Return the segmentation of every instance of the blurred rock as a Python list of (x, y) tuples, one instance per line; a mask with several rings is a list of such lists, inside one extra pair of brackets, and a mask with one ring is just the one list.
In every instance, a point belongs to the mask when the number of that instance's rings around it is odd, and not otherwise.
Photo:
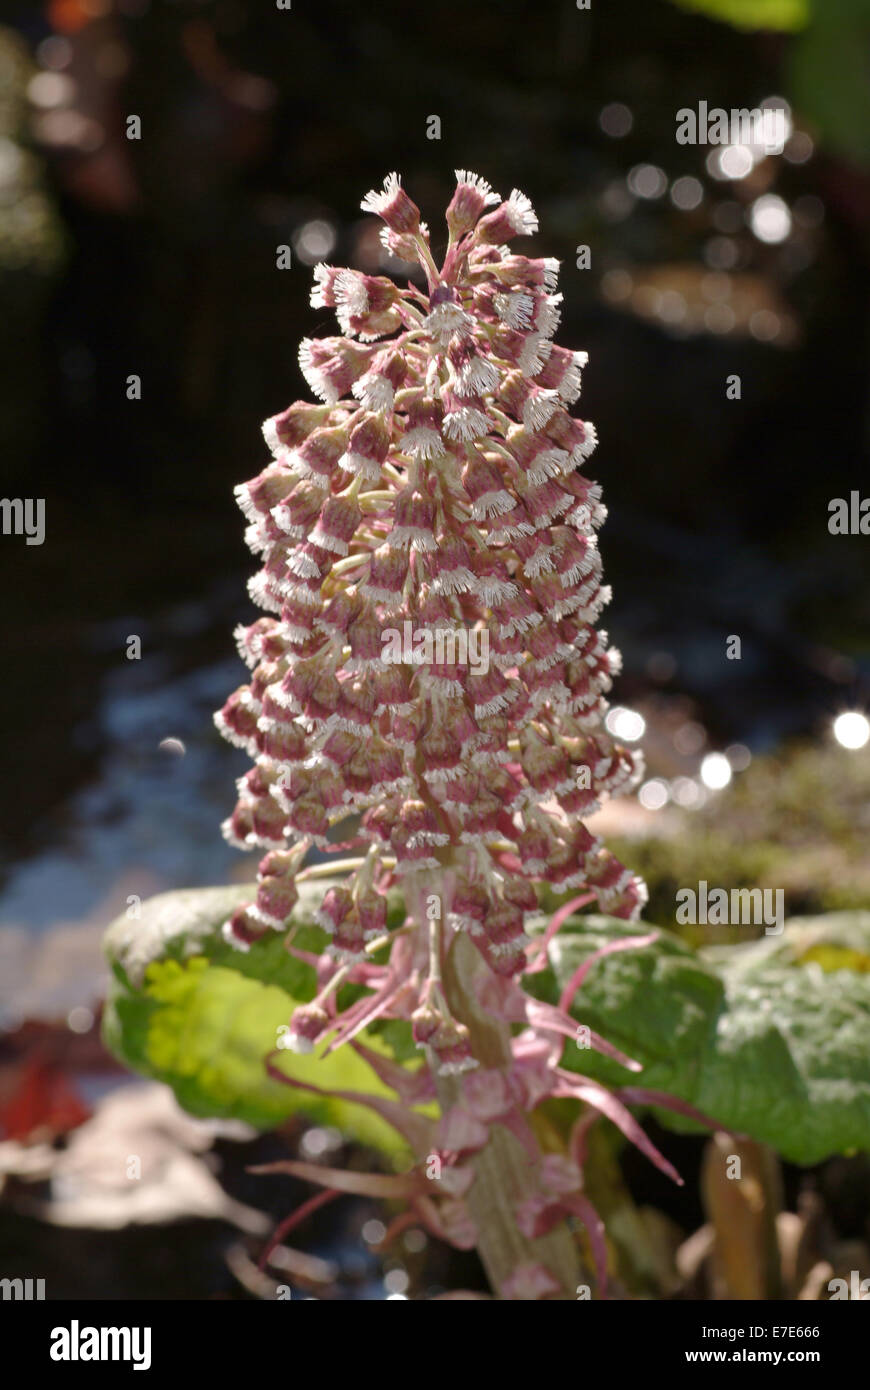
[(235, 1122), (203, 1121), (184, 1114), (166, 1087), (149, 1084), (128, 1086), (103, 1099), (93, 1116), (72, 1134), (66, 1148), (59, 1150), (47, 1144), (28, 1148), (11, 1141), (0, 1145), (0, 1173), (31, 1183), (39, 1179), (50, 1184), (48, 1197), (29, 1196), (25, 1184), (8, 1197), (17, 1210), (54, 1225), (116, 1230), (131, 1224), (158, 1224), (191, 1217), (226, 1221), (249, 1234), (264, 1235), (271, 1225), (267, 1216), (227, 1196), (204, 1157), (218, 1136), (240, 1140), (253, 1137), (253, 1131)]

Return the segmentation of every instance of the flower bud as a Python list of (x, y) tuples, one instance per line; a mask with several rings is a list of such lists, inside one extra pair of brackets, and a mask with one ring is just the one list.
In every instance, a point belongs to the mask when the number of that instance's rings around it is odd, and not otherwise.
[(329, 1017), (322, 1007), (313, 1002), (298, 1007), (291, 1016), (289, 1030), (284, 1036), (283, 1044), (285, 1048), (299, 1054), (309, 1054), (314, 1050), (314, 1045), (327, 1030), (329, 1025)]
[(329, 405), (333, 405), (342, 397), (346, 396), (368, 365), (371, 351), (355, 346), (343, 338), (328, 338), (319, 340), (303, 339), (298, 356), (300, 369), (313, 393)]
[(509, 241), (518, 235), (530, 235), (538, 230), (538, 219), (528, 197), (515, 188), (509, 198), (481, 219), (475, 230), (475, 238), (479, 243), (500, 245)]
[(455, 170), (457, 186), (446, 213), (446, 220), (452, 238), (457, 239), (472, 230), (485, 208), (500, 203), (499, 195), (492, 190), (488, 182), (476, 175), (464, 170)]
[(363, 211), (379, 216), (391, 230), (397, 233), (414, 235), (420, 232), (420, 211), (402, 188), (399, 177), (395, 172), (386, 176), (383, 191), (371, 190), (362, 201), (360, 206)]
[(317, 524), (311, 535), (311, 543), (342, 557), (348, 553), (349, 543), (353, 538), (362, 516), (356, 501), (340, 496), (331, 496), (325, 502)]

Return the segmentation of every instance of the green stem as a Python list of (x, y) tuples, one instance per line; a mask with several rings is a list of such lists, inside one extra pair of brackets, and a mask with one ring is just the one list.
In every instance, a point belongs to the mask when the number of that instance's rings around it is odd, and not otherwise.
[[(581, 1274), (577, 1244), (565, 1222), (546, 1236), (531, 1241), (517, 1228), (515, 1205), (538, 1191), (535, 1167), (517, 1138), (502, 1126), (494, 1124), (488, 1144), (471, 1160), (476, 1176), (466, 1200), (478, 1230), (478, 1252), (497, 1297), (508, 1277), (522, 1264), (541, 1264), (556, 1278), (562, 1291), (555, 1297), (567, 1301), (575, 1298)], [(511, 1064), (509, 1025), (485, 1013), (474, 994), (473, 983), (488, 968), (465, 933), (458, 933), (444, 961), (443, 989), (452, 1014), (469, 1029), (473, 1055), (481, 1067), (508, 1070)], [(439, 1103), (443, 1112), (460, 1098), (461, 1088), (458, 1077), (435, 1077)]]

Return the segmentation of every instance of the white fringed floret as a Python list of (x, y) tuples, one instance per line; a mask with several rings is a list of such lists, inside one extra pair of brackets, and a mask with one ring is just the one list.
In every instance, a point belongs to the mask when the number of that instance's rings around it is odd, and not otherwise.
[(482, 412), (472, 407), (461, 407), (444, 415), (443, 432), (445, 437), (454, 441), (466, 442), (486, 435), (491, 427), (488, 417)]
[(493, 305), (500, 320), (512, 329), (526, 329), (530, 327), (534, 302), (533, 297), (528, 293), (523, 291), (500, 292), (493, 296)]
[(537, 216), (529, 198), (518, 189), (513, 189), (509, 197), (504, 204), (508, 218), (513, 229), (518, 235), (531, 235), (537, 232), (539, 224)]
[(361, 202), (360, 206), (362, 211), (379, 216), (395, 197), (401, 186), (400, 176), (394, 171), (386, 175), (383, 190), (379, 191), (375, 189), (369, 190)]
[(516, 507), (516, 499), (503, 489), (496, 492), (485, 493), (473, 503), (471, 511), (472, 518), (476, 520), (482, 520), (487, 517), (493, 517), (511, 512)]
[(458, 184), (467, 184), (483, 197), (484, 206), (490, 206), (498, 204), (501, 200), (501, 195), (493, 191), (491, 185), (483, 178), (469, 171), (463, 170), (455, 170), (454, 174)]

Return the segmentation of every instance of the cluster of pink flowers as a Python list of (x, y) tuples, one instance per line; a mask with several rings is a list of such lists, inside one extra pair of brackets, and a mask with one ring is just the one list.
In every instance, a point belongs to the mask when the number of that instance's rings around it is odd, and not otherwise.
[[(455, 933), (468, 933), (486, 964), (492, 1010), (528, 1028), (515, 1041), (516, 1074), (470, 1074), (466, 1140), (440, 1146), (454, 1158), (484, 1143), (487, 1124), (529, 1110), (546, 1094), (564, 1094), (578, 1079), (558, 1069), (560, 1046), (575, 1026), (564, 1012), (547, 1015), (518, 986), (533, 951), (523, 927), (538, 907), (537, 884), (589, 893), (609, 915), (635, 919), (644, 901), (644, 886), (583, 824), (606, 797), (626, 790), (639, 778), (638, 759), (605, 732), (607, 695), (620, 658), (596, 623), (611, 594), (603, 580), (596, 533), (606, 515), (600, 488), (581, 471), (597, 442), (593, 426), (572, 416), (586, 355), (553, 344), (560, 313), (556, 261), (517, 255), (508, 244), (539, 225), (530, 201), (516, 189), (503, 201), (479, 176), (461, 170), (447, 213), (449, 244), (440, 270), (433, 261), (428, 230), (395, 173), (361, 207), (383, 219), (382, 242), (392, 257), (422, 265), (428, 289), (321, 263), (315, 269), (311, 305), (335, 311), (341, 335), (302, 341), (299, 366), (319, 404), (295, 403), (263, 425), (273, 458), (260, 475), (236, 489), (251, 550), (263, 558), (249, 594), (267, 614), (237, 633), (240, 653), (253, 672), (216, 718), (220, 730), (254, 759), (224, 833), (239, 848), (263, 848), (256, 901), (236, 911), (224, 931), (243, 950), (265, 932), (283, 929), (296, 900), (296, 880), (309, 849), (359, 854), (344, 884), (327, 890), (315, 918), (332, 939), (317, 965), (321, 993), (293, 1016), (291, 1039), (298, 1048), (352, 1039), (377, 1016), (409, 1018), (437, 1073), (462, 1073), (476, 1066), (465, 1027), (450, 1014), (439, 967)], [(434, 637), (429, 660), (384, 660), (385, 635), (407, 624)], [(449, 658), (460, 631), (486, 634), (486, 671)], [(404, 930), (387, 935), (387, 890), (400, 886), (410, 914)], [(364, 982), (371, 991), (341, 1014), (335, 1007), (338, 982)], [(524, 1213), (530, 1228), (572, 1205), (551, 1194), (538, 1213)], [(388, 966), (375, 966), (372, 952), (387, 939), (393, 943)]]

